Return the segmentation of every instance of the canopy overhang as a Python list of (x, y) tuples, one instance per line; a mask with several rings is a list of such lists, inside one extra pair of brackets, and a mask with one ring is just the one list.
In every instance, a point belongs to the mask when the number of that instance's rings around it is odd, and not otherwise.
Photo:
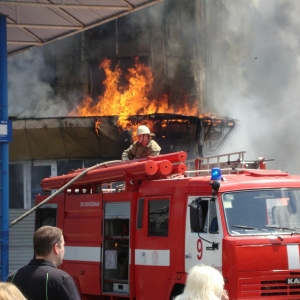
[(162, 1), (164, 0), (66, 0), (52, 0), (51, 2), (46, 0), (18, 0), (16, 1), (0, 1), (0, 14), (7, 16), (7, 47), (8, 55), (12, 55), (27, 50), (61, 39), (97, 26), (138, 10)]
[[(122, 129), (117, 125), (119, 116), (97, 116), (93, 117), (67, 117), (36, 119), (13, 119), (13, 139), (9, 146), (9, 156), (11, 161), (20, 160), (31, 160), (89, 158), (98, 158), (104, 161), (112, 159), (119, 159), (124, 149), (127, 149), (132, 142), (132, 127), (128, 125), (126, 129)], [(203, 144), (205, 154), (214, 153), (218, 152), (229, 137), (235, 132), (238, 127), (238, 121), (230, 118), (222, 117), (201, 117), (172, 114), (163, 114), (140, 115), (127, 117), (131, 125), (146, 124), (151, 128), (151, 132), (155, 134), (155, 139), (162, 148), (161, 154), (179, 151), (186, 151), (191, 158), (196, 157), (199, 150), (198, 146)]]

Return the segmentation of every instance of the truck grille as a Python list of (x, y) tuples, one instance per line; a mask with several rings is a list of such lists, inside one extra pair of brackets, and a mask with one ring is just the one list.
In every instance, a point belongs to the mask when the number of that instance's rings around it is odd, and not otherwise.
[[(243, 274), (240, 279), (240, 295), (241, 299), (247, 298), (248, 299), (266, 298), (267, 299), (300, 299), (300, 272), (284, 272), (279, 271), (275, 272), (267, 272), (259, 275), (255, 272), (250, 274)], [(289, 281), (288, 279), (294, 279)]]
[(261, 296), (286, 296), (291, 295), (289, 296), (296, 295), (300, 295), (300, 284), (294, 285), (288, 285), (286, 284), (286, 280), (276, 280), (272, 281), (262, 281), (261, 284)]

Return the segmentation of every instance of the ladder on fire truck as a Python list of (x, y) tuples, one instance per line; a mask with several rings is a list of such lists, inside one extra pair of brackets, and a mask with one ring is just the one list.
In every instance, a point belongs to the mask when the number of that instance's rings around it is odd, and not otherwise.
[(244, 158), (246, 151), (241, 151), (235, 152), (225, 154), (203, 157), (199, 157), (195, 159), (185, 161), (188, 170), (185, 172), (187, 176), (195, 176), (206, 175), (210, 172), (212, 168), (219, 168), (228, 173), (238, 172), (245, 169), (266, 169), (266, 165), (265, 162), (268, 161), (260, 156), (257, 160), (249, 161), (245, 161)]

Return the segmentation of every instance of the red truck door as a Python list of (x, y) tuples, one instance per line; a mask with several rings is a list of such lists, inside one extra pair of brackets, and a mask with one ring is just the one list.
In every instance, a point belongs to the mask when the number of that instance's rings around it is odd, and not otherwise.
[(170, 259), (169, 225), (171, 197), (163, 195), (165, 196), (147, 197), (138, 200), (137, 210), (137, 214), (135, 246), (135, 279), (137, 299), (144, 300), (151, 299), (165, 299), (169, 279)]
[(65, 239), (65, 253), (64, 262), (62, 268), (72, 276), (78, 286), (82, 299), (85, 299), (91, 295), (100, 295), (100, 279), (101, 281), (100, 269), (102, 244), (102, 235), (101, 230), (103, 214), (102, 203), (102, 194), (98, 193), (99, 194), (90, 194), (66, 195), (65, 203), (64, 222), (63, 228)]
[[(185, 249), (185, 271), (188, 272), (195, 264), (206, 264), (212, 266), (222, 272), (222, 246), (223, 232), (221, 224), (221, 218), (219, 209), (216, 202), (211, 196), (209, 197), (189, 196), (188, 201), (189, 207), (187, 211), (186, 220)], [(192, 224), (196, 224), (197, 217), (198, 216), (191, 211), (197, 207), (193, 205), (192, 206), (193, 200), (202, 198), (200, 205), (202, 209), (203, 217), (203, 228), (199, 230), (196, 225), (196, 228)]]

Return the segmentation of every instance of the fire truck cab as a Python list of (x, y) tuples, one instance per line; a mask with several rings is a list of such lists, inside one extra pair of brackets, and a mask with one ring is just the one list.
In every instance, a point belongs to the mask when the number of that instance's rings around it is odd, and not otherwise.
[[(189, 269), (196, 264), (207, 264), (219, 270), (223, 275), (230, 299), (300, 299), (300, 259), (299, 255), (300, 233), (300, 177), (276, 170), (265, 170), (265, 160), (245, 163), (244, 151), (186, 162), (186, 152), (177, 152), (134, 161), (104, 163), (90, 170), (76, 170), (68, 174), (44, 179), (40, 184), (45, 191), (59, 192), (36, 211), (36, 228), (45, 225), (54, 225), (63, 229), (66, 244), (64, 261), (61, 267), (73, 277), (83, 300), (94, 299), (149, 299), (168, 300), (182, 293)], [(37, 205), (48, 199), (50, 195), (37, 195), (36, 200)], [(249, 165), (261, 168), (249, 169)]]

